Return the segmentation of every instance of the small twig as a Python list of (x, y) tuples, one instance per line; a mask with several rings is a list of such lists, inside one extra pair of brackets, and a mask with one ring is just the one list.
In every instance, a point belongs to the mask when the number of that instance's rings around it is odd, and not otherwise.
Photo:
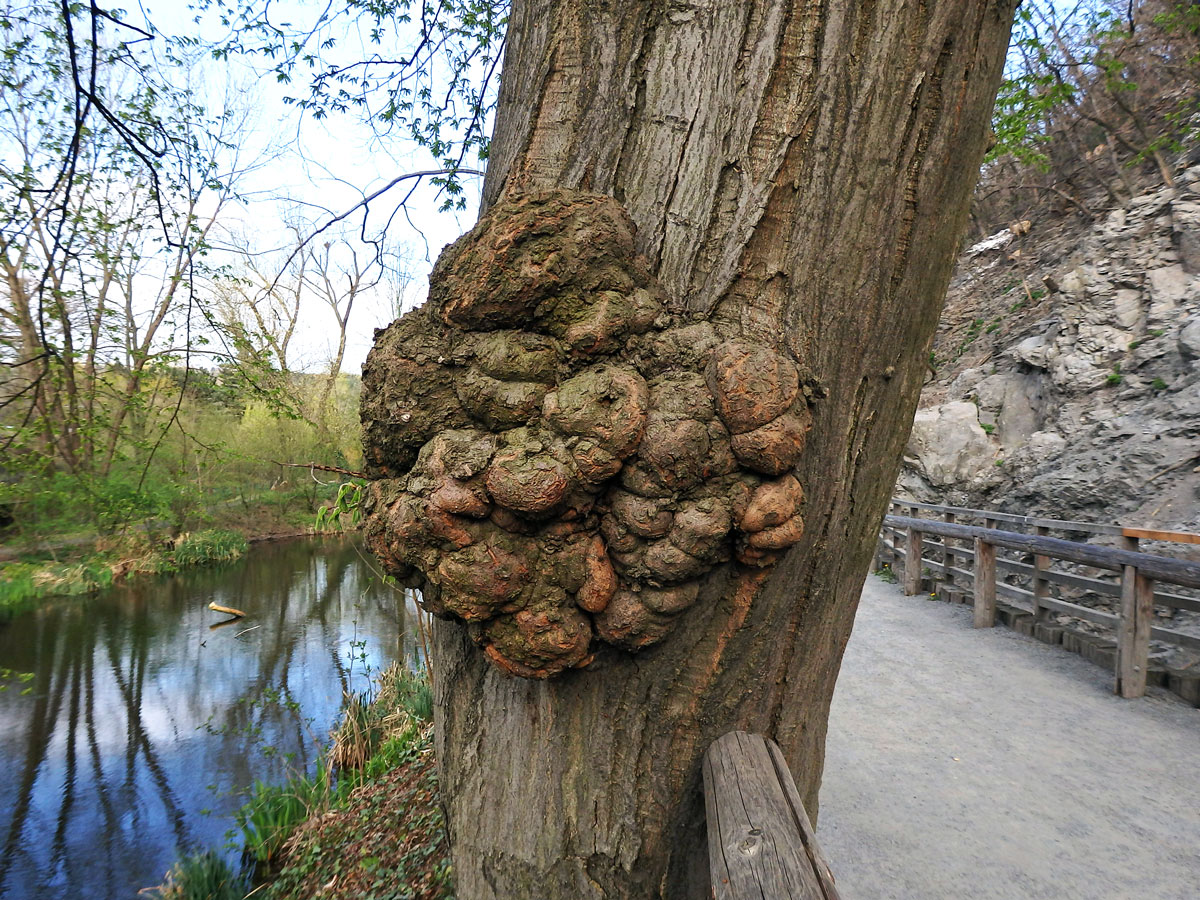
[(304, 469), (324, 471), (345, 475), (349, 477), (360, 478), (367, 478), (368, 476), (364, 473), (346, 469), (339, 467), (313, 463), (302, 464), (294, 463), (286, 463), (272, 460), (273, 463), (282, 467), (300, 468)]
[[(413, 172), (398, 176), (380, 188), (364, 196), (362, 200), (340, 214), (335, 215), (309, 235), (298, 242), (297, 246), (284, 261), (281, 270), (287, 268), (299, 253), (304, 251), (311, 242), (338, 223), (347, 219), (360, 209), (369, 211), (371, 202), (407, 180), (415, 180), (419, 183), (423, 178), (457, 174), (483, 177), (485, 171), (461, 167), (451, 169), (438, 169)], [(365, 217), (363, 227), (365, 231), (366, 222)]]
[(234, 635), (234, 638), (240, 637), (241, 635), (260, 627), (261, 627), (261, 624), (258, 624), (242, 630), (238, 632)]

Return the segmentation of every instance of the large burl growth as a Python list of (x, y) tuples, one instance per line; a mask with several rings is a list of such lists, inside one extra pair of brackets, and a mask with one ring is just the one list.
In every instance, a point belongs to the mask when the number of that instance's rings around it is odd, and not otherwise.
[(371, 485), (365, 506), (367, 543), (390, 572), (423, 587), (423, 605), (436, 615), (463, 620), (494, 665), (516, 675), (542, 679), (591, 662), (598, 641), (635, 651), (666, 637), (677, 617), (697, 600), (700, 579), (718, 565), (768, 566), (802, 535), (803, 488), (792, 474), (810, 425), (809, 394), (793, 361), (766, 348), (721, 339), (708, 321), (686, 321), (667, 311), (664, 297), (634, 248), (632, 223), (616, 200), (586, 193), (555, 192), (530, 195), (495, 206), (477, 226), (443, 253), (432, 274), (429, 302), (380, 332), (364, 369), (363, 418)]

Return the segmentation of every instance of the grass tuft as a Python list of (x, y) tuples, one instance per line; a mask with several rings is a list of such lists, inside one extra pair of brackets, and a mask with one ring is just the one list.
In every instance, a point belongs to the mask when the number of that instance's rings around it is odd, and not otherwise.
[(242, 535), (235, 532), (215, 529), (186, 534), (177, 539), (173, 553), (174, 563), (177, 568), (231, 562), (240, 558), (248, 550), (248, 543)]
[(235, 814), (235, 820), (242, 835), (245, 853), (260, 864), (269, 867), (287, 840), (298, 826), (309, 818), (336, 806), (347, 796), (352, 788), (352, 779), (340, 779), (331, 774), (328, 766), (318, 765), (316, 775), (296, 774), (280, 785), (270, 785), (258, 780), (252, 786), (249, 799)]
[(150, 890), (161, 900), (243, 900), (251, 890), (250, 878), (247, 872), (233, 866), (215, 851), (210, 850), (183, 857), (172, 866), (163, 884)]
[[(53, 596), (75, 596), (92, 593), (110, 587), (117, 578), (130, 574), (167, 575), (192, 566), (220, 564), (238, 560), (248, 549), (247, 539), (235, 532), (213, 529), (182, 535), (176, 542), (173, 551), (155, 550), (147, 553), (145, 543), (135, 550), (132, 546), (115, 545), (84, 560), (72, 562), (59, 562), (44, 560), (24, 560), (0, 565), (0, 620), (32, 607), (36, 601)], [(120, 558), (130, 552), (141, 553), (131, 558)]]
[(399, 663), (394, 663), (380, 674), (371, 692), (347, 695), (343, 719), (332, 735), (333, 742), (329, 755), (329, 763), (335, 770), (362, 770), (390, 737), (408, 733), (412, 727), (431, 720), (433, 701), (429, 683)]

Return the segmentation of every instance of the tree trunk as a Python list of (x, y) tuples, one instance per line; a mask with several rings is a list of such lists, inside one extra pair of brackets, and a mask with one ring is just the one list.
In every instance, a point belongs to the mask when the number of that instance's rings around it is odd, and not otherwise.
[(506, 676), (490, 664), (459, 624), (438, 622), (434, 651), (438, 751), (459, 896), (465, 899), (709, 897), (700, 773), (701, 755), (712, 740), (733, 728), (764, 733), (782, 746), (811, 816), (815, 816), (829, 704), (868, 563), (923, 381), (929, 349), (981, 160), (1015, 0), (783, 0), (601, 3), (596, 0), (518, 0), (513, 4), (495, 134), (484, 193), (485, 208), (529, 191), (560, 187), (609, 195), (625, 206), (637, 228), (636, 244), (676, 312), (708, 319), (722, 337), (772, 349), (796, 361), (805, 382), (816, 386), (812, 429), (795, 473), (805, 488), (804, 537), (773, 568), (724, 563), (706, 576), (699, 597), (663, 641), (636, 654), (602, 646), (592, 667), (543, 682)]

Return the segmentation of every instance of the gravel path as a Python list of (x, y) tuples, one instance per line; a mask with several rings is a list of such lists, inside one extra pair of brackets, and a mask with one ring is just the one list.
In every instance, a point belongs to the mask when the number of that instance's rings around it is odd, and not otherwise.
[(870, 576), (832, 705), (818, 834), (845, 900), (1034, 900), (1197, 900), (1200, 896), (1200, 713), (1159, 688), (1140, 700), (1120, 700), (1111, 693), (1111, 675), (1076, 656), (1004, 629), (973, 630), (970, 608), (903, 596), (899, 589)]

